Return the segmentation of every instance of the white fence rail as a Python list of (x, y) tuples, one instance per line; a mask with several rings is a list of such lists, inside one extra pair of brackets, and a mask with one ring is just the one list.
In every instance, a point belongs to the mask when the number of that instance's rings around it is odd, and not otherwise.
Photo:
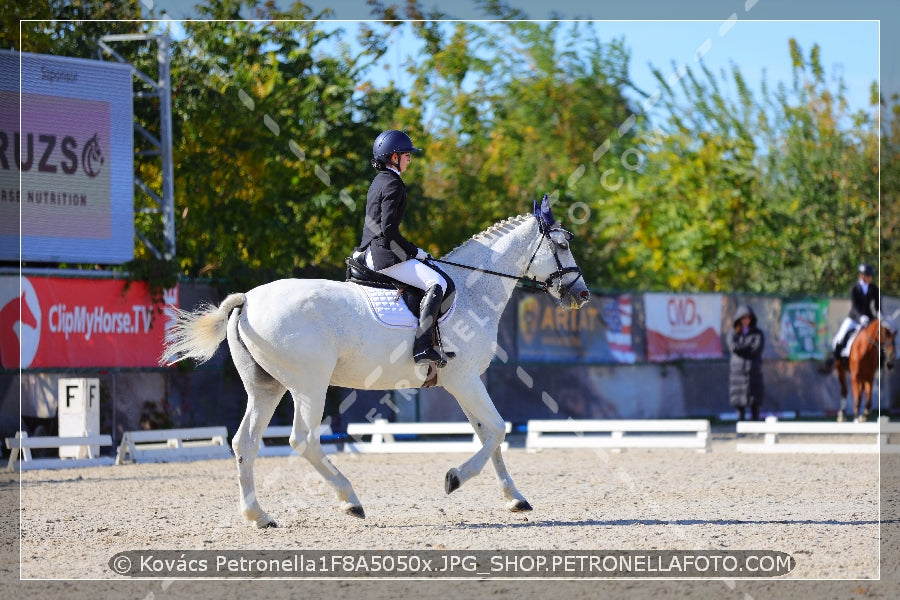
[(164, 462), (222, 458), (231, 458), (233, 455), (227, 441), (227, 428), (223, 426), (196, 428), (126, 431), (118, 448), (116, 464), (123, 464), (127, 462)]
[[(70, 437), (48, 436), (28, 437), (26, 432), (18, 431), (13, 438), (5, 438), (6, 446), (10, 451), (10, 456), (6, 467), (7, 471), (47, 468), (53, 469), (60, 468), (112, 465), (115, 460), (110, 456), (101, 456), (94, 450), (101, 446), (112, 446), (111, 435), (69, 436)], [(33, 458), (30, 450), (35, 449), (61, 448), (59, 447), (78, 447), (78, 457), (68, 458)]]
[(547, 448), (602, 448), (616, 450), (624, 450), (630, 448), (688, 448), (707, 453), (711, 449), (709, 421), (700, 419), (672, 420), (627, 420), (623, 419), (603, 420), (561, 420), (529, 420), (527, 426), (526, 449), (532, 451)]
[[(763, 440), (759, 442), (736, 444), (736, 451), (747, 453), (855, 453), (900, 452), (900, 422), (891, 422), (888, 417), (880, 417), (878, 422), (855, 423), (849, 422), (806, 422), (800, 421), (780, 422), (774, 417), (769, 417), (763, 422), (739, 422), (736, 427), (736, 432), (740, 435), (763, 435)], [(833, 440), (812, 442), (795, 440), (804, 438), (808, 440), (808, 436), (836, 436), (869, 437), (869, 442), (861, 441), (852, 442)], [(895, 441), (891, 443), (892, 434)]]
[[(398, 423), (379, 419), (371, 423), (349, 423), (347, 427), (348, 440), (344, 443), (344, 451), (354, 453), (452, 452), (476, 452), (483, 446), (469, 422), (420, 422)], [(511, 423), (505, 423), (507, 433), (511, 432)], [(442, 439), (422, 439), (423, 436), (437, 437)], [(505, 450), (509, 445), (505, 441), (501, 447)], [(363, 441), (363, 437), (368, 437), (369, 441)]]

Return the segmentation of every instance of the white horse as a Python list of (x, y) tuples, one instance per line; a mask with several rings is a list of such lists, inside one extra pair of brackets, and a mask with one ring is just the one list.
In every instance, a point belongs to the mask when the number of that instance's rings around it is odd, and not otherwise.
[[(364, 519), (364, 510), (348, 479), (325, 457), (318, 436), (328, 385), (359, 389), (393, 389), (421, 387), (427, 374), (412, 361), (413, 329), (392, 329), (379, 324), (371, 314), (365, 296), (358, 284), (325, 280), (283, 279), (259, 286), (247, 292), (228, 295), (218, 307), (206, 306), (195, 312), (176, 311), (176, 321), (168, 336), (163, 363), (191, 357), (200, 363), (210, 359), (225, 338), (248, 395), (248, 407), (232, 442), (238, 468), (241, 514), (258, 527), (276, 526), (274, 520), (260, 508), (255, 491), (253, 467), (262, 435), (286, 389), (295, 403), (290, 445), (309, 462), (334, 489), (344, 512)], [(439, 261), (458, 286), (454, 313), (441, 325), (442, 343), (458, 355), (438, 372), (437, 383), (453, 394), (484, 446), (458, 468), (451, 468), (445, 477), (445, 490), (448, 494), (480, 472), (491, 457), (510, 511), (527, 511), (532, 509), (507, 472), (500, 450), (506, 428), (480, 377), (495, 355), (499, 319), (520, 277), (532, 277), (564, 307), (577, 310), (589, 299), (589, 293), (568, 245), (573, 236), (555, 223), (547, 203), (533, 214), (509, 218), (472, 237)]]

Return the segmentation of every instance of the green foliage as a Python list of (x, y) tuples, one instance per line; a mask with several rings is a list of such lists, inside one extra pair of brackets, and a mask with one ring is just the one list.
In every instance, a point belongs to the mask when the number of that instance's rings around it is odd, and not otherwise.
[(133, 20), (148, 17), (140, 0), (125, 0), (117, 2), (102, 0), (12, 0), (3, 3), (3, 8), (0, 12), (0, 48), (83, 58), (96, 58), (97, 40), (103, 35), (118, 33), (132, 33), (143, 28), (145, 24)]
[(360, 56), (352, 56), (340, 41), (343, 31), (324, 31), (313, 19), (318, 18), (299, 2), (283, 13), (270, 4), (217, 2), (207, 5), (209, 18), (226, 18), (240, 7), (255, 9), (261, 22), (196, 21), (185, 24), (187, 39), (173, 43), (173, 112), (175, 116), (176, 200), (178, 256), (185, 275), (214, 278), (226, 292), (246, 288), (274, 278), (289, 276), (340, 276), (343, 259), (358, 242), (365, 193), (371, 173), (368, 164), (371, 141), (395, 107), (396, 95), (392, 90), (357, 89), (360, 67), (383, 50), (375, 42)]
[[(753, 93), (738, 68), (717, 76), (703, 66), (684, 70), (673, 84), (657, 70), (660, 95), (637, 105), (628, 79), (629, 53), (625, 39), (600, 40), (589, 22), (521, 22), (522, 15), (499, 0), (482, 0), (478, 6), (494, 21), (450, 22), (412, 0), (401, 5), (411, 22), (399, 23), (401, 7), (372, 1), (373, 15), (387, 21), (335, 26), (298, 1), (286, 9), (256, 0), (207, 0), (197, 7), (207, 19), (184, 23), (186, 37), (172, 40), (172, 60), (177, 253), (176, 265), (159, 265), (142, 248), (129, 271), (165, 284), (173, 274), (214, 279), (224, 293), (289, 275), (341, 278), (344, 258), (359, 240), (366, 190), (373, 174), (368, 162), (373, 138), (385, 128), (405, 129), (424, 151), (405, 176), (412, 200), (404, 229), (409, 238), (435, 255), (445, 253), (474, 233), (503, 218), (530, 210), (532, 200), (550, 193), (557, 217), (579, 235), (577, 256), (590, 284), (603, 289), (743, 292), (785, 294), (845, 294), (858, 263), (898, 254), (900, 134), (898, 99), (882, 100), (873, 81), (871, 107), (850, 114), (842, 81), (825, 72), (817, 46), (806, 51), (790, 39), (784, 49), (793, 62), (793, 79)], [(86, 16), (121, 19), (141, 17), (142, 2), (28, 2), (4, 12), (3, 47), (18, 47), (19, 15), (75, 20), (29, 24), (23, 31), (22, 50), (85, 57), (95, 56), (97, 36), (109, 33), (151, 30), (149, 22), (86, 22)], [(409, 82), (407, 91), (373, 83), (372, 69), (402, 68)], [(400, 57), (391, 49), (402, 27), (422, 44), (416, 56)], [(155, 74), (154, 54), (135, 45), (121, 51), (147, 74)], [(900, 271), (886, 259), (879, 274), (886, 294), (900, 290)], [(136, 118), (153, 134), (156, 104), (135, 102)], [(158, 167), (142, 162), (139, 176), (152, 184), (160, 179)], [(154, 232), (151, 215), (137, 215), (138, 230)], [(876, 121), (877, 103), (893, 117)], [(349, 35), (355, 35), (362, 51), (350, 51)]]

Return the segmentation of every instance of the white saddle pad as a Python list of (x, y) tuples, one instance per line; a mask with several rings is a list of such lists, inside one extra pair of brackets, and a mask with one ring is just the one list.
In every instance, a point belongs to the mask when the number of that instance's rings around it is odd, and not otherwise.
[[(398, 329), (407, 328), (414, 329), (418, 324), (418, 320), (408, 308), (402, 298), (398, 296), (397, 290), (365, 286), (353, 283), (366, 299), (371, 313), (377, 322), (385, 327)], [(447, 312), (439, 318), (438, 323), (442, 323), (452, 315), (455, 309), (456, 301), (455, 296), (453, 304)]]

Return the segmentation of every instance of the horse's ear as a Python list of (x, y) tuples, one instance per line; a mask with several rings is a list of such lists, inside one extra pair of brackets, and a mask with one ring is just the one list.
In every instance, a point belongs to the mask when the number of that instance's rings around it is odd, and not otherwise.
[(553, 216), (548, 196), (547, 194), (544, 194), (541, 205), (541, 213), (543, 221), (548, 225), (552, 225), (556, 223), (556, 222)]

